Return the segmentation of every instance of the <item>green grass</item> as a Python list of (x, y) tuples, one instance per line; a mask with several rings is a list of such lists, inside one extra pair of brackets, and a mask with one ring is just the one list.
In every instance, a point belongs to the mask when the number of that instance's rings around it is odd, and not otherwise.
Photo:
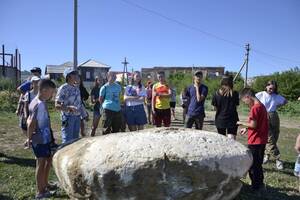
[[(34, 197), (36, 188), (34, 176), (35, 170), (35, 159), (31, 151), (32, 150), (24, 150), (22, 145), (25, 139), (17, 125), (17, 117), (12, 113), (8, 113), (0, 112), (0, 199), (6, 200), (15, 199), (33, 199)], [(285, 162), (285, 169), (282, 171), (276, 171), (274, 162), (264, 165), (265, 178), (265, 182), (267, 185), (267, 192), (262, 199), (252, 194), (249, 185), (249, 178), (242, 179), (244, 185), (236, 200), (257, 200), (261, 199), (276, 200), (287, 200), (300, 199), (299, 194), (297, 191), (298, 185), (297, 178), (293, 176), (293, 170), (296, 154), (293, 149), (296, 136), (300, 133), (299, 129), (290, 127), (288, 128), (282, 127), (279, 142), (279, 146), (282, 154), (282, 158)], [(59, 138), (60, 120), (59, 113), (55, 112), (51, 112), (52, 129), (53, 128), (57, 138)], [(52, 199), (68, 199), (67, 195), (60, 189)], [(214, 130), (214, 125), (204, 125), (204, 129), (210, 130)], [(53, 170), (51, 170), (50, 180), (57, 180)], [(239, 136), (238, 140), (245, 144), (247, 138)], [(284, 123), (294, 120), (283, 118)]]

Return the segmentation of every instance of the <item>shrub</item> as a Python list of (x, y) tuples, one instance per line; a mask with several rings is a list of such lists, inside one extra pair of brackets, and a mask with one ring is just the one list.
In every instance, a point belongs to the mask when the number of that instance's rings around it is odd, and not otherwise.
[(17, 105), (19, 97), (19, 94), (15, 92), (13, 92), (6, 90), (7, 91), (3, 90), (5, 91), (0, 91), (0, 111), (13, 112), (16, 110)]
[(297, 67), (294, 68), (280, 73), (278, 72), (268, 76), (265, 76), (257, 77), (252, 87), (257, 92), (265, 90), (265, 86), (268, 80), (273, 80), (277, 81), (278, 85), (278, 90), (279, 94), (280, 94), (286, 98), (291, 101), (296, 100), (300, 95), (300, 69)]
[(10, 79), (6, 78), (2, 78), (1, 76), (0, 81), (0, 91), (7, 90), (11, 91), (15, 90), (15, 87), (16, 89), (14, 82)]

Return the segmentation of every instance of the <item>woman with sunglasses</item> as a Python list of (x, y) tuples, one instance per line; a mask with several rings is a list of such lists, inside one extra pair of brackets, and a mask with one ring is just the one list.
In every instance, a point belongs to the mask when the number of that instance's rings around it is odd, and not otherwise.
[(268, 162), (271, 156), (275, 158), (276, 162), (276, 167), (279, 171), (283, 169), (283, 163), (280, 159), (280, 152), (278, 148), (277, 143), (279, 137), (280, 129), (280, 122), (278, 114), (276, 110), (281, 106), (286, 105), (287, 101), (284, 97), (279, 94), (278, 93), (278, 86), (276, 81), (272, 80), (268, 81), (266, 87), (266, 91), (262, 91), (256, 94), (256, 96), (264, 105), (265, 106), (268, 113), (269, 121), (269, 125), (268, 142), (266, 146), (266, 150), (265, 155), (263, 162), (264, 164)]

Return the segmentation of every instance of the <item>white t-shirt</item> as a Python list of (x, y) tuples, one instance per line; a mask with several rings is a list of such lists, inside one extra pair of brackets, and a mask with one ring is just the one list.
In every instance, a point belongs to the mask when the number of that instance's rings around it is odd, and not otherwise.
[[(125, 95), (128, 96), (132, 96), (147, 97), (147, 93), (145, 88), (143, 85), (140, 89), (138, 86), (134, 85), (128, 85), (127, 87), (126, 85), (125, 91)], [(127, 99), (126, 102), (126, 106), (130, 106), (143, 105), (143, 101), (134, 99)]]
[(260, 100), (263, 105), (264, 103), (265, 109), (266, 107), (267, 112), (272, 112), (276, 111), (277, 107), (284, 104), (286, 100), (283, 96), (274, 93), (270, 94), (265, 91), (261, 91), (263, 92), (258, 92), (256, 95), (256, 97)]

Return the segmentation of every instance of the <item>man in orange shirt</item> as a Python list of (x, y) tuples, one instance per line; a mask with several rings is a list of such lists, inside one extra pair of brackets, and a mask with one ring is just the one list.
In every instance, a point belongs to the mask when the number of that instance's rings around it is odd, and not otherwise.
[(169, 127), (171, 122), (170, 98), (171, 92), (171, 91), (165, 80), (165, 74), (162, 70), (161, 72), (158, 72), (157, 77), (159, 81), (159, 82), (153, 85), (152, 94), (152, 111), (153, 115), (154, 123), (157, 127), (161, 127), (163, 121), (164, 127)]

